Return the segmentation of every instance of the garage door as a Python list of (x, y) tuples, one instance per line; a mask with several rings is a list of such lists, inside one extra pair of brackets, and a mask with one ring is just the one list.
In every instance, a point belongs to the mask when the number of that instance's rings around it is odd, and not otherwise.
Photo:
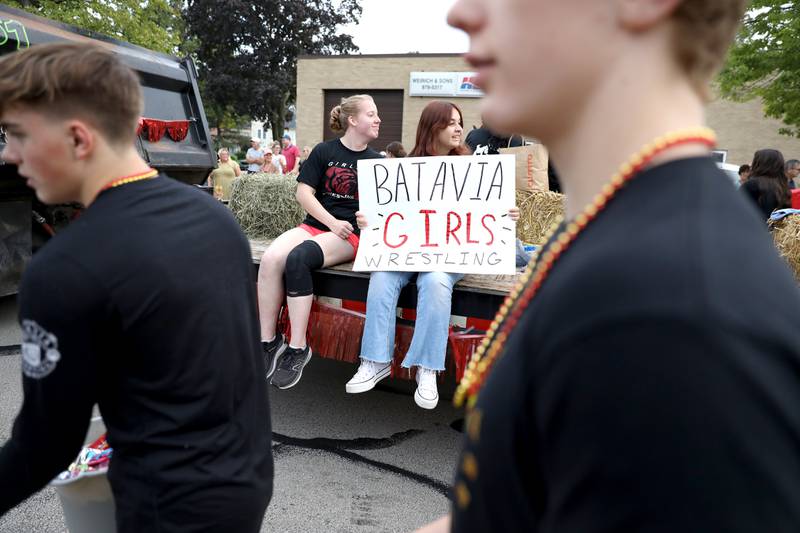
[[(375, 101), (381, 121), (380, 136), (369, 145), (374, 149), (382, 152), (390, 142), (402, 140), (403, 98), (403, 90), (374, 90), (356, 89), (340, 90), (324, 90), (324, 114), (323, 118), (324, 130), (323, 139), (326, 141), (340, 136), (329, 128), (329, 114), (331, 109), (340, 103), (341, 99), (356, 94), (370, 94)], [(409, 150), (410, 146), (405, 148)]]

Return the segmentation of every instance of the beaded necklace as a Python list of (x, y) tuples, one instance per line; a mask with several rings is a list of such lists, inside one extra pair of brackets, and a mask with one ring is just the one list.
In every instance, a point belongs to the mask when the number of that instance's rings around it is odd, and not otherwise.
[(534, 254), (520, 278), (501, 306), (485, 337), (470, 360), (454, 396), (454, 405), (460, 406), (467, 400), (468, 407), (474, 406), (478, 394), (493, 364), (502, 351), (509, 336), (533, 298), (538, 292), (557, 260), (606, 206), (618, 192), (659, 154), (678, 145), (697, 143), (712, 147), (716, 144), (716, 137), (713, 131), (704, 127), (673, 131), (659, 137), (647, 144), (624, 163), (588, 205), (574, 219), (564, 224), (562, 219), (555, 223), (546, 237), (547, 246), (541, 248)]
[(123, 177), (115, 179), (104, 186), (97, 192), (99, 193), (109, 189), (130, 183), (156, 177), (158, 174), (157, 170), (152, 169), (146, 172)]

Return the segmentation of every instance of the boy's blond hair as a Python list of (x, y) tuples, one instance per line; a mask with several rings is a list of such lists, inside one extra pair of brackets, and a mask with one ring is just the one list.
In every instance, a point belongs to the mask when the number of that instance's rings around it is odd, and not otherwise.
[(133, 142), (138, 121), (143, 109), (141, 89), (137, 75), (111, 52), (97, 45), (88, 43), (54, 43), (35, 46), (27, 50), (16, 52), (0, 58), (0, 117), (10, 107), (28, 108), (59, 119), (79, 118), (92, 125), (112, 144), (127, 144)]
[(679, 64), (685, 71), (699, 93), (706, 98), (710, 97), (708, 84), (724, 62), (729, 47), (735, 36), (745, 12), (747, 0), (683, 0), (673, 13), (674, 30), (674, 48)]

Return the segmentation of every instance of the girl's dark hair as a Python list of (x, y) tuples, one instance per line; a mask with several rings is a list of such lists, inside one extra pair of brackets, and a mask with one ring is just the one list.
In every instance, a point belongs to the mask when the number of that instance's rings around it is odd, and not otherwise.
[(774, 149), (762, 149), (755, 152), (751, 167), (751, 172), (754, 177), (769, 177), (786, 181), (784, 173), (785, 162), (781, 152)]
[(791, 195), (788, 182), (784, 172), (785, 164), (783, 155), (780, 151), (773, 149), (762, 149), (755, 152), (751, 167), (751, 179), (757, 179), (763, 188), (770, 191), (777, 196), (779, 205), (784, 206), (790, 205), (791, 201)]
[(393, 141), (386, 146), (386, 152), (397, 158), (402, 158), (408, 156), (402, 144), (398, 141)]
[[(459, 115), (459, 124), (463, 127), (463, 114), (458, 106), (450, 102), (437, 100), (429, 103), (421, 113), (416, 132), (416, 143), (409, 156), (413, 157), (437, 155), (435, 151), (435, 141), (438, 134), (448, 126), (452, 117), (452, 110), (455, 109)], [(471, 153), (468, 147), (462, 143), (451, 151), (447, 155), (466, 155)]]
[(789, 188), (789, 181), (784, 173), (784, 167), (783, 154), (770, 148), (766, 148), (756, 152), (753, 156), (753, 161), (750, 171), (750, 178), (746, 182), (751, 182), (750, 187), (755, 193), (753, 198), (759, 206), (761, 206), (767, 216), (770, 214), (765, 212), (772, 208), (779, 209), (791, 206), (791, 192)]

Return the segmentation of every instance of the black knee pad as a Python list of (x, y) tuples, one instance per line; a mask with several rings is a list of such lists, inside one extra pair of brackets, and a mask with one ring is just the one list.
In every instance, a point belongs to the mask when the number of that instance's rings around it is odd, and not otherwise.
[(318, 243), (312, 240), (306, 240), (294, 248), (287, 256), (284, 274), (287, 297), (294, 297), (305, 296), (313, 294), (313, 286), (311, 272), (324, 265), (324, 255), (322, 250)]

